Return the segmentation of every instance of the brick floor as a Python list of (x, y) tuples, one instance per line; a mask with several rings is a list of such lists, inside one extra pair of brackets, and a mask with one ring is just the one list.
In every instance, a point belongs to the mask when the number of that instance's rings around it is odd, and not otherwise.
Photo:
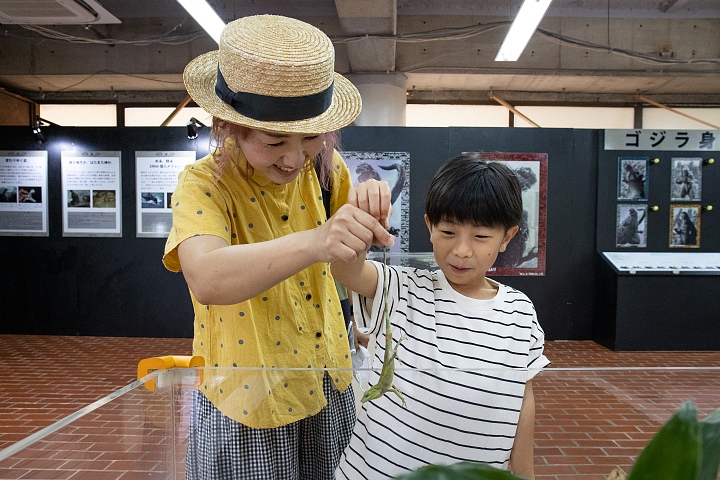
[[(537, 408), (536, 441), (536, 479), (541, 480), (603, 480), (615, 466), (628, 471), (636, 456), (660, 426), (685, 399), (697, 402), (701, 418), (720, 406), (720, 352), (614, 352), (590, 341), (553, 341), (547, 343), (546, 353), (552, 362), (552, 369), (541, 374), (534, 382)], [(191, 339), (33, 336), (0, 335), (0, 367), (4, 372), (0, 387), (0, 449), (5, 448), (135, 381), (137, 362), (143, 358), (168, 354), (189, 355)], [(186, 389), (170, 391), (167, 395), (137, 387), (0, 463), (0, 479), (91, 479), (95, 480), (184, 479), (182, 433), (186, 419)]]

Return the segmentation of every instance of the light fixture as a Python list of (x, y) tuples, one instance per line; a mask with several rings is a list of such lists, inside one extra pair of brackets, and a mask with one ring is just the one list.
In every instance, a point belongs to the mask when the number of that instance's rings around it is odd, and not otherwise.
[(47, 139), (46, 135), (42, 132), (41, 127), (41, 123), (40, 119), (36, 119), (32, 127), (32, 131), (35, 137), (37, 143), (41, 144), (42, 143), (46, 143)]
[(211, 37), (219, 44), (220, 37), (224, 27), (225, 23), (205, 0), (177, 0), (185, 9)]
[(201, 128), (207, 126), (201, 122), (194, 117), (191, 117), (187, 124), (187, 133), (188, 139), (192, 140), (197, 138), (198, 134), (195, 128)]
[(552, 0), (525, 0), (517, 14), (507, 34), (494, 61), (517, 61), (543, 17)]

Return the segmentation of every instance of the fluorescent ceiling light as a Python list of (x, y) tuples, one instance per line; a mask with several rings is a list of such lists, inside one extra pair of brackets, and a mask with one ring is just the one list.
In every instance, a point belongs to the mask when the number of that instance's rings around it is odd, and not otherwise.
[(219, 44), (220, 37), (223, 29), (225, 27), (225, 23), (205, 0), (177, 0), (211, 37)]
[(517, 14), (507, 34), (494, 61), (517, 61), (540, 22), (544, 15), (552, 0), (525, 0)]

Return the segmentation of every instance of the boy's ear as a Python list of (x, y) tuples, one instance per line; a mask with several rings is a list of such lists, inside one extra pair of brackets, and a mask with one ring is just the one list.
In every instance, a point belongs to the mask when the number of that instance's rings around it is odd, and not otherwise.
[(512, 239), (518, 231), (519, 230), (519, 226), (515, 226), (508, 229), (508, 230), (505, 235), (502, 243), (500, 247), (500, 252), (504, 252), (505, 251), (507, 246)]
[(424, 218), (425, 222), (430, 234), (432, 234), (432, 227), (431, 225), (428, 217), (426, 213), (424, 216)]

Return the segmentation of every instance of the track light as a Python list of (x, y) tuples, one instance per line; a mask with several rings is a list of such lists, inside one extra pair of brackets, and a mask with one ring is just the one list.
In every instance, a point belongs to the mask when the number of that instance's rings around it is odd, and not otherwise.
[(39, 119), (38, 120), (37, 119), (32, 127), (32, 131), (35, 137), (37, 143), (41, 143), (43, 144), (47, 142), (47, 138), (45, 134), (42, 132), (41, 127), (41, 123)]
[(197, 132), (195, 128), (202, 128), (207, 126), (201, 122), (194, 117), (191, 117), (187, 124), (187, 133), (188, 139), (192, 140), (197, 138), (198, 136)]

